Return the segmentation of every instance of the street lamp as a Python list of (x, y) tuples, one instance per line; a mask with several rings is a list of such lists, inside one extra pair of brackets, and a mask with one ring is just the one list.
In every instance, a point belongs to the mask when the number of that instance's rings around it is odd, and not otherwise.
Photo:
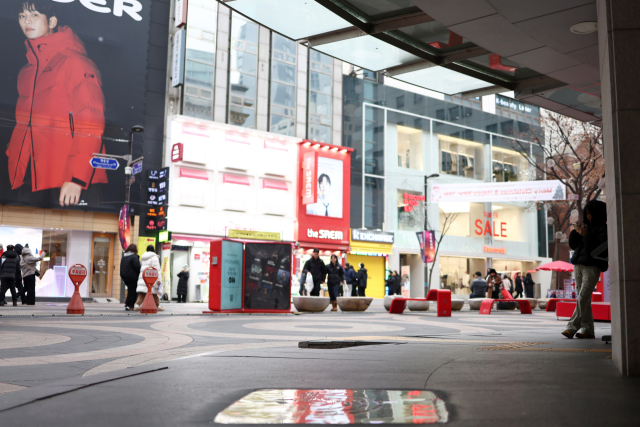
[(428, 179), (432, 178), (436, 178), (439, 177), (439, 174), (435, 173), (428, 176), (425, 176), (424, 187), (425, 200), (424, 203), (424, 230), (426, 231), (428, 228), (427, 213), (428, 215), (428, 204), (427, 206), (428, 200)]
[(131, 128), (129, 140), (128, 160), (127, 165), (125, 168), (126, 182), (126, 188), (125, 203), (127, 206), (127, 210), (130, 202), (130, 193), (132, 173), (132, 163), (133, 141), (133, 134), (138, 133), (144, 132), (144, 126), (136, 125)]

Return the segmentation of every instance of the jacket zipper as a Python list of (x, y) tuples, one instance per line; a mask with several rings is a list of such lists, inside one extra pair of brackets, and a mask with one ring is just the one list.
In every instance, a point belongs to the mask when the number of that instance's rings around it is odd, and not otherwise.
[(74, 137), (74, 129), (75, 129), (73, 117), (73, 113), (71, 112), (69, 112), (69, 122), (70, 126), (71, 136)]
[(30, 111), (30, 117), (28, 126), (28, 130), (30, 134), (31, 140), (31, 145), (32, 157), (31, 155), (32, 163), (32, 168), (34, 176), (34, 183), (36, 191), (37, 189), (37, 176), (34, 145), (33, 138), (32, 120), (33, 108), (36, 87), (39, 70), (39, 59), (31, 43), (28, 39), (28, 43), (31, 50), (36, 58), (36, 72), (34, 78), (34, 82), (32, 95), (32, 99)]

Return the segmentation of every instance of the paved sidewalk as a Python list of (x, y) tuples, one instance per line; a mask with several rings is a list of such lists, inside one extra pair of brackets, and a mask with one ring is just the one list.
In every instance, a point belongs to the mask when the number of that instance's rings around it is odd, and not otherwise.
[[(486, 317), (470, 311), (454, 312), (451, 318), (438, 318), (433, 311), (390, 316), (377, 300), (366, 313), (333, 313), (273, 315), (224, 314), (201, 315), (206, 304), (167, 304), (163, 315), (144, 315), (124, 311), (121, 304), (86, 304), (86, 317), (66, 317), (64, 305), (42, 304), (27, 308), (0, 308), (0, 411), (3, 426), (48, 425), (85, 425), (89, 419), (92, 426), (187, 425), (211, 425), (217, 414), (239, 398), (257, 389), (304, 389), (429, 390), (445, 403), (450, 425), (636, 425), (636, 403), (640, 397), (640, 380), (620, 377), (610, 360), (610, 346), (598, 340), (568, 340), (559, 335), (567, 321), (557, 321), (554, 314), (536, 310), (532, 316), (510, 311), (496, 311)], [(339, 342), (374, 341), (376, 345), (334, 349), (298, 348), (301, 341)], [(596, 323), (596, 335), (610, 334), (610, 323)]]

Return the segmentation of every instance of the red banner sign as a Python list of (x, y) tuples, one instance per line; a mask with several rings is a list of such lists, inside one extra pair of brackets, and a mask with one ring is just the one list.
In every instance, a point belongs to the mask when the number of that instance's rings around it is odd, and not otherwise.
[(316, 163), (316, 152), (308, 152), (303, 154), (302, 167), (303, 171), (302, 194), (302, 205), (313, 204), (317, 202), (317, 194), (316, 171), (317, 166)]

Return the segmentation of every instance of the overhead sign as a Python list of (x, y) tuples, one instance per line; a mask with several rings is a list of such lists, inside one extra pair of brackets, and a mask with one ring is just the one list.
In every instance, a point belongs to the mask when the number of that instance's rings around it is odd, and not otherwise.
[(247, 239), (258, 240), (277, 241), (281, 241), (281, 233), (277, 232), (251, 231), (253, 230), (241, 230), (231, 229), (228, 233), (228, 237), (232, 238)]
[(137, 162), (132, 165), (132, 171), (133, 175), (137, 174), (141, 172), (142, 172), (143, 164), (143, 163), (144, 162), (140, 161), (138, 162)]
[(117, 159), (98, 157), (93, 157), (90, 159), (90, 163), (93, 168), (100, 169), (113, 170), (117, 170), (119, 166), (119, 163)]
[(505, 254), (507, 253), (506, 249), (501, 247), (499, 248), (488, 246), (484, 246), (483, 249), (484, 252), (487, 253)]
[(360, 241), (393, 244), (394, 242), (394, 233), (390, 232), (372, 230), (362, 229), (351, 229), (351, 240), (356, 241)]
[(439, 203), (444, 202), (498, 202), (521, 201), (535, 201), (566, 200), (566, 186), (558, 180), (549, 180), (545, 181), (528, 181), (518, 182), (463, 184), (431, 184), (431, 202)]
[(181, 28), (186, 24), (187, 20), (187, 8), (188, 10), (187, 0), (176, 0), (175, 5), (175, 27)]
[(303, 155), (302, 167), (303, 171), (302, 200), (302, 204), (304, 205), (316, 203), (317, 199), (316, 166), (317, 168), (316, 156), (316, 152), (308, 152)]
[(183, 147), (184, 147), (183, 143), (176, 143), (172, 146), (171, 157), (172, 162), (176, 162), (184, 160), (183, 159)]
[(175, 87), (180, 86), (184, 84), (184, 67), (185, 61), (186, 39), (186, 31), (182, 29), (174, 33), (174, 41), (172, 57), (172, 86)]

